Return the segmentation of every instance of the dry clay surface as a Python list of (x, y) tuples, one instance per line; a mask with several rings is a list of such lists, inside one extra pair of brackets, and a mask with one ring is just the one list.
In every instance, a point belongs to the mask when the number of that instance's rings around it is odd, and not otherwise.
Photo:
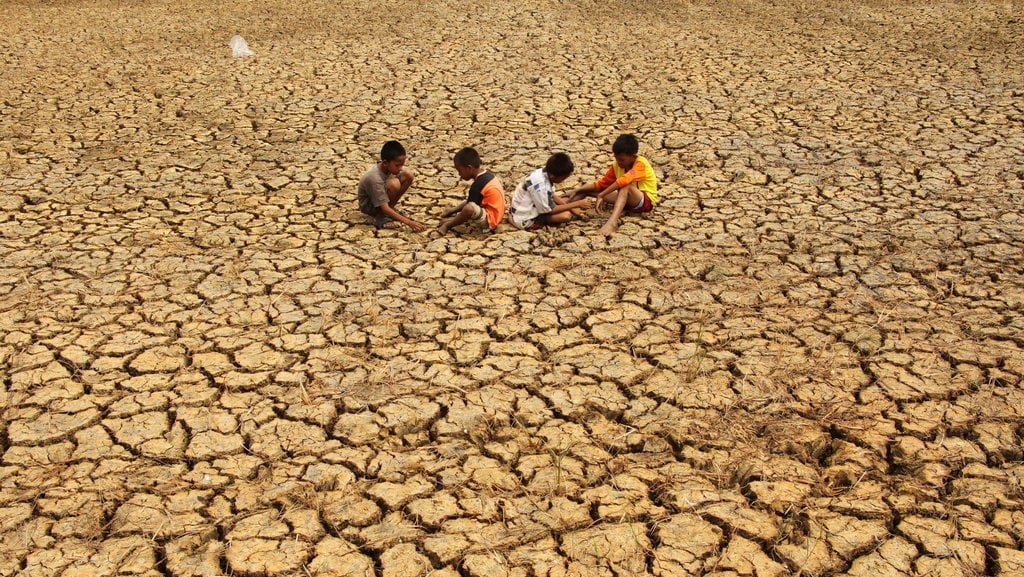
[[(410, 576), (1019, 577), (1024, 574), (1024, 276), (1024, 6), (1019, 2), (575, 2), (448, 0), (372, 4), (307, 0), (256, 2), (53, 2), (4, 0), (0, 32), (0, 576)], [(578, 166), (565, 188), (598, 176), (610, 163), (610, 142), (621, 132), (635, 132), (662, 179), (662, 201), (648, 218), (630, 217), (606, 240), (596, 218), (549, 232), (426, 234), (374, 229), (355, 208), (354, 185), (388, 137), (404, 142), (417, 180), (404, 205), (411, 216), (435, 226), (442, 209), (465, 194), (450, 161), (458, 147), (474, 145), (509, 189), (553, 151), (568, 151)], [(242, 34), (255, 55), (234, 60), (227, 40)]]

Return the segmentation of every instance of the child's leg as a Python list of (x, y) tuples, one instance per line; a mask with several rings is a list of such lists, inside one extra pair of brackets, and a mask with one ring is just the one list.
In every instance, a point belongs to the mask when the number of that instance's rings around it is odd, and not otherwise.
[(573, 195), (569, 198), (568, 202), (576, 202), (587, 197), (596, 197), (600, 191), (595, 190), (593, 181), (575, 190)]
[(607, 222), (597, 231), (604, 236), (609, 236), (616, 231), (618, 221), (622, 214), (627, 204), (631, 207), (635, 206), (643, 200), (643, 193), (638, 189), (634, 183), (631, 183), (624, 188), (620, 189), (614, 193), (614, 202), (612, 210)]
[(476, 203), (466, 202), (458, 212), (450, 218), (442, 220), (437, 230), (442, 234), (446, 233), (451, 229), (479, 216), (479, 211), (482, 210)]
[(386, 184), (387, 192), (389, 199), (389, 205), (394, 208), (408, 189), (410, 188), (414, 178), (412, 171), (408, 169), (403, 168), (398, 175), (388, 178)]
[(463, 209), (466, 203), (465, 201), (454, 205), (446, 209), (442, 213), (442, 218), (448, 218), (454, 215)]
[[(571, 215), (567, 212), (557, 213), (556, 214), (548, 213), (540, 214), (530, 221), (530, 225), (526, 227), (526, 230), (537, 230), (552, 226), (556, 226), (562, 224), (571, 220)], [(564, 215), (570, 215), (567, 217)]]
[(551, 225), (558, 225), (567, 223), (571, 221), (573, 217), (572, 211), (566, 211), (558, 213), (545, 215), (542, 216), (547, 216), (546, 222), (542, 224)]

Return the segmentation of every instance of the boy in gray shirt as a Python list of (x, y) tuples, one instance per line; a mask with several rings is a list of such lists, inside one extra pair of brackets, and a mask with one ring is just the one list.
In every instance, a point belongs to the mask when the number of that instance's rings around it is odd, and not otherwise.
[(379, 229), (383, 228), (394, 229), (404, 225), (416, 232), (422, 232), (426, 226), (414, 220), (402, 211), (397, 209), (397, 204), (413, 182), (413, 172), (404, 167), (407, 156), (404, 148), (399, 142), (392, 140), (384, 144), (381, 151), (381, 160), (366, 171), (359, 181), (357, 192), (359, 210), (373, 218), (375, 226)]

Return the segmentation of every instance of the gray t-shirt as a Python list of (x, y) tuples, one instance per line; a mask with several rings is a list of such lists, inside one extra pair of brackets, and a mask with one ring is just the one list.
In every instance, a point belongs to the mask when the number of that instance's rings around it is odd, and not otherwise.
[(375, 164), (364, 173), (359, 182), (357, 192), (359, 210), (368, 215), (377, 216), (380, 206), (387, 204), (389, 200), (386, 188), (386, 182), (392, 175), (387, 174), (380, 168), (379, 164)]

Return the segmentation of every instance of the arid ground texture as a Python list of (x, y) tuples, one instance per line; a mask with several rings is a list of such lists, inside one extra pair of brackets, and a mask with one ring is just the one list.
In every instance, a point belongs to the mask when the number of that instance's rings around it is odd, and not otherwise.
[[(309, 577), (1022, 577), (1024, 558), (1024, 2), (808, 1), (433, 0), (387, 3), (311, 0), (0, 1), (0, 577)], [(456, 149), (473, 145), (510, 191), (558, 150), (577, 164), (563, 192), (595, 179), (612, 163), (611, 142), (621, 133), (635, 133), (661, 179), (660, 202), (648, 217), (626, 216), (614, 236), (599, 235), (600, 216), (547, 231), (435, 232), (441, 212), (467, 193), (451, 162)], [(402, 207), (431, 231), (376, 230), (356, 208), (355, 184), (389, 138), (404, 143), (417, 178)], [(234, 59), (228, 41), (242, 34), (254, 55)]]

